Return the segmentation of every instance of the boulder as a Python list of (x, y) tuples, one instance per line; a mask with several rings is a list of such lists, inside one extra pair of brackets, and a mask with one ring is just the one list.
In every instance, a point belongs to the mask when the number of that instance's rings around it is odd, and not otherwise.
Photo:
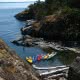
[(75, 61), (74, 61), (70, 67), (68, 74), (68, 80), (80, 80), (80, 57), (77, 57)]

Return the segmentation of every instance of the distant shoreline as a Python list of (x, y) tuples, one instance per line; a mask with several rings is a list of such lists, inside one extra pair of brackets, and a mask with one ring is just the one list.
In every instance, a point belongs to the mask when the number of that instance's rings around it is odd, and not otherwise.
[(26, 3), (35, 2), (37, 1), (29, 1), (25, 2), (0, 2), (1, 3)]
[(25, 7), (21, 8), (0, 8), (0, 10), (12, 9), (23, 9), (23, 10), (28, 8), (23, 8)]
[(20, 8), (24, 8), (24, 9), (28, 7), (30, 4), (34, 4), (34, 1), (29, 1), (31, 2), (27, 1), (29, 2), (0, 2), (0, 9), (12, 9), (16, 8), (14, 9)]

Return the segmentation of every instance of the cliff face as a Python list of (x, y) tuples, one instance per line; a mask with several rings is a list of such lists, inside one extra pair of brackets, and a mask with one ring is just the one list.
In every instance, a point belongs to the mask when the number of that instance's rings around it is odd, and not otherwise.
[(49, 16), (45, 19), (45, 23), (44, 21), (39, 31), (39, 35), (42, 37), (46, 38), (47, 39), (57, 40), (68, 41), (79, 41), (80, 39), (80, 32), (79, 34), (80, 30), (79, 26), (80, 28), (80, 22), (79, 24), (80, 18), (80, 17), (75, 14), (67, 14), (63, 15), (59, 15), (55, 16), (57, 15), (53, 16), (55, 15)]
[(16, 52), (12, 51), (0, 38), (0, 80), (39, 80), (35, 75), (32, 70), (30, 66), (26, 63), (21, 60), (15, 53)]
[(78, 13), (76, 12), (77, 13), (73, 12), (75, 13), (71, 12), (73, 13), (63, 14), (64, 13), (59, 14), (55, 14), (47, 16), (42, 20), (38, 22), (37, 22), (32, 25), (33, 27), (32, 26), (30, 30), (30, 27), (29, 30), (24, 30), (23, 32), (26, 34), (38, 37), (44, 37), (42, 38), (52, 40), (63, 41), (75, 41), (79, 42), (80, 38), (80, 27), (79, 29), (80, 25), (80, 22), (79, 24), (80, 20), (80, 16), (76, 14)]
[[(29, 13), (25, 13), (26, 11), (23, 12), (17, 15), (16, 14), (16, 19), (18, 16), (18, 20), (20, 17), (20, 20), (26, 19), (24, 20), (31, 19), (34, 17), (38, 22), (36, 23), (33, 24), (35, 25), (30, 25), (34, 27), (29, 28), (29, 31), (28, 29), (23, 31), (22, 32), (23, 35), (27, 35), (26, 34), (37, 37), (42, 37), (42, 38), (50, 40), (63, 41), (64, 43), (71, 42), (72, 44), (71, 46), (75, 44), (76, 41), (80, 46), (80, 11), (79, 7), (75, 6), (77, 5), (75, 4), (80, 2), (79, 0), (74, 0), (66, 1), (68, 2), (61, 0), (63, 1), (58, 0), (55, 2), (57, 2), (56, 4), (53, 0), (49, 1), (51, 0), (47, 0), (43, 3), (45, 4), (44, 6), (48, 5), (49, 3), (49, 5), (46, 9), (45, 7), (41, 7), (41, 5), (44, 5), (41, 3), (37, 3), (31, 6), (28, 11), (29, 11)], [(47, 8), (48, 9), (48, 13), (49, 12), (51, 8), (51, 12), (48, 14), (45, 13), (44, 16), (43, 13), (39, 14), (41, 12), (46, 12)], [(55, 4), (56, 5), (54, 6), (59, 8), (57, 10), (53, 10), (55, 9), (51, 6), (53, 5)], [(65, 2), (65, 5), (63, 5), (63, 8), (60, 4), (58, 7), (58, 3), (57, 5), (58, 1), (61, 4), (64, 4)], [(36, 18), (35, 15), (37, 15), (37, 17), (43, 16), (40, 19)], [(40, 7), (39, 5), (37, 4), (40, 4)], [(48, 1), (47, 3), (45, 2)], [(31, 18), (26, 18), (29, 17)], [(52, 1), (54, 2), (51, 2)], [(40, 10), (42, 11), (39, 11)]]

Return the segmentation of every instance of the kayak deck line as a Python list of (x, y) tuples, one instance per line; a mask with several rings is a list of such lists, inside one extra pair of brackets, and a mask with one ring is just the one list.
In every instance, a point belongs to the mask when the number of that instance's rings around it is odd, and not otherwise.
[(37, 67), (36, 65), (32, 65), (34, 69), (41, 70), (47, 70), (52, 69), (63, 68), (68, 67), (66, 65), (53, 67)]

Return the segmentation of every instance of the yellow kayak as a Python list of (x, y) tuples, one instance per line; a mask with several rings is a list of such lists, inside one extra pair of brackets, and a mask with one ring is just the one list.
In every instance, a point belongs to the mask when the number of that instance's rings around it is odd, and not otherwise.
[(56, 55), (58, 53), (54, 52), (56, 53), (52, 52), (50, 55), (49, 53), (43, 57), (45, 58), (43, 59), (50, 59)]
[(28, 58), (27, 56), (26, 59), (29, 63), (33, 63), (33, 61), (31, 57)]
[(45, 54), (44, 59), (47, 59), (48, 57), (48, 55), (46, 55)]

